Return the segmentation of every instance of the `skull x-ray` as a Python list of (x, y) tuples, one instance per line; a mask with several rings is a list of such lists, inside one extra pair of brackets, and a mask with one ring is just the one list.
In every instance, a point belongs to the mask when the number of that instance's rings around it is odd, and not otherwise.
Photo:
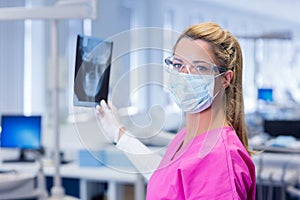
[(77, 38), (76, 56), (75, 67), (74, 85), (74, 89), (73, 106), (83, 106), (92, 107), (99, 103), (101, 99), (107, 100), (108, 94), (109, 84), (109, 80), (111, 64), (113, 42), (104, 40), (98, 38), (82, 35), (78, 35)]

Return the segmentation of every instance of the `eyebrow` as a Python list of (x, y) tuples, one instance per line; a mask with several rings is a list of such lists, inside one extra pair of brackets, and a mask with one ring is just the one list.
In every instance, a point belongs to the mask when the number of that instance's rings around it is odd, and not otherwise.
[(191, 62), (194, 64), (202, 63), (206, 63), (214, 65), (213, 63), (207, 61), (201, 60), (196, 60)]
[(174, 61), (175, 60), (182, 62), (183, 62), (181, 59), (174, 57)]
[[(212, 63), (207, 61), (201, 60), (195, 60), (190, 63), (197, 64), (202, 63), (206, 63), (214, 65), (216, 65)], [(181, 62), (183, 62), (183, 60), (179, 58), (174, 57), (174, 60)]]

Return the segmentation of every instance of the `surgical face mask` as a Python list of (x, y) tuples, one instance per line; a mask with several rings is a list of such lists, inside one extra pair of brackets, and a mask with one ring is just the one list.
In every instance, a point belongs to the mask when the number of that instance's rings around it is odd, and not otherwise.
[(184, 112), (191, 113), (196, 113), (201, 112), (211, 106), (212, 103), (215, 97), (219, 92), (214, 96), (214, 90), (215, 78), (223, 74), (220, 74), (216, 76), (212, 75), (196, 75), (192, 74), (180, 73), (170, 70), (166, 69), (167, 76), (167, 83), (173, 98), (178, 105)]

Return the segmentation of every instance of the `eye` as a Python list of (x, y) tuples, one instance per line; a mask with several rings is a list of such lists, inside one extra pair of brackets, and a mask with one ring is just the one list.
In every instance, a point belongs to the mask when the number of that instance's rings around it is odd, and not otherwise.
[(198, 71), (203, 72), (209, 71), (209, 68), (206, 66), (201, 65), (197, 65), (196, 67), (195, 65), (195, 69)]
[(174, 68), (179, 69), (181, 69), (182, 65), (182, 63), (174, 62), (172, 64)]

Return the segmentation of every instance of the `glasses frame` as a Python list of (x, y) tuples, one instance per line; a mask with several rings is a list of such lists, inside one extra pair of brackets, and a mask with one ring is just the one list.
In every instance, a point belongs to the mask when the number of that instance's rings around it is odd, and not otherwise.
[[(229, 69), (222, 67), (220, 67), (216, 65), (213, 63), (211, 63), (206, 61), (204, 62), (208, 63), (212, 65), (212, 70), (215, 72), (224, 73), (229, 70)], [(170, 56), (166, 58), (165, 57), (165, 61), (164, 59), (166, 65), (169, 66), (175, 67), (173, 65), (172, 57), (173, 59), (174, 57), (175, 56)], [(181, 68), (178, 70), (179, 72), (182, 71), (183, 67), (186, 67), (188, 65), (194, 67), (192, 68), (196, 68), (192, 65), (186, 64), (182, 64)]]

